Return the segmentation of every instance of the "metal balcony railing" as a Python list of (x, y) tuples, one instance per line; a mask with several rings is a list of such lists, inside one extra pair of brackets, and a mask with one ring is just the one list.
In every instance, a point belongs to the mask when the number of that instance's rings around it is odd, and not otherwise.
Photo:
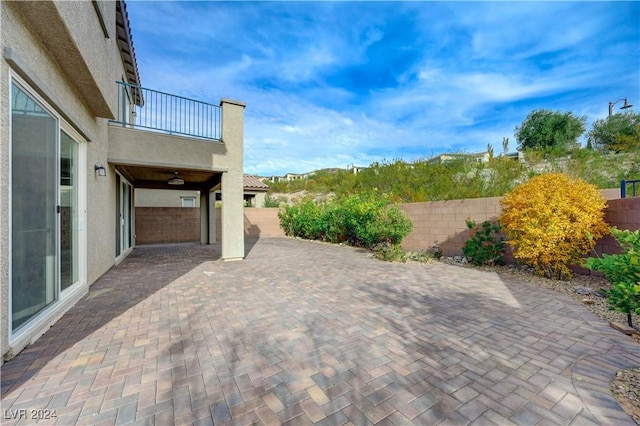
[(222, 108), (216, 105), (141, 87), (116, 80), (118, 90), (117, 113), (116, 119), (109, 122), (124, 126), (139, 129), (145, 129), (170, 134), (213, 140), (221, 140), (221, 122)]
[[(629, 195), (632, 197), (637, 197), (638, 195), (636, 185), (640, 186), (640, 180), (621, 180), (620, 193), (621, 191), (621, 198), (625, 198), (629, 197)], [(627, 192), (628, 186), (631, 186), (631, 193)]]

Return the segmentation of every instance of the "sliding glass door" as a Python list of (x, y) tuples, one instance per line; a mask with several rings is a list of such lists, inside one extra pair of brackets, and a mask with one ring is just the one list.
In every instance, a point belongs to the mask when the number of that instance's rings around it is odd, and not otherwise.
[(15, 333), (26, 327), (28, 323), (47, 308), (65, 296), (64, 292), (80, 280), (79, 197), (79, 143), (61, 129), (60, 120), (41, 102), (26, 89), (14, 81), (11, 86), (11, 315), (11, 330)]
[(19, 86), (12, 84), (12, 95), (11, 194), (11, 228), (12, 330), (16, 330), (56, 300), (58, 267), (57, 256), (57, 191), (58, 184), (57, 173), (58, 120)]
[(119, 174), (116, 174), (116, 216), (117, 220), (116, 227), (116, 256), (117, 258), (128, 251), (132, 246), (132, 238), (133, 232), (132, 228), (133, 206), (133, 192), (131, 184)]

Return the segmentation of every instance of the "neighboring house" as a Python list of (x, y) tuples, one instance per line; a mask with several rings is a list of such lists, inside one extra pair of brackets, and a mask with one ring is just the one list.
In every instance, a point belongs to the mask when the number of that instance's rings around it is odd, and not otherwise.
[[(444, 153), (433, 157), (428, 160), (430, 162), (436, 162), (441, 163), (458, 159), (473, 159), (478, 162), (483, 163), (488, 163), (490, 159), (490, 154), (486, 151), (481, 152), (469, 153)], [(505, 157), (509, 159), (523, 161), (524, 157), (524, 152), (518, 152), (509, 153), (505, 155), (504, 153), (496, 155), (496, 157)]]
[[(340, 168), (326, 168), (300, 174), (288, 173), (283, 176), (278, 176), (274, 175), (266, 177), (258, 177), (257, 179), (274, 183), (282, 181), (290, 182), (295, 180), (306, 179), (310, 178), (322, 171), (327, 173), (334, 174), (341, 170), (346, 170)], [(352, 170), (355, 175), (366, 168), (364, 167), (357, 167), (349, 166), (347, 170)]]
[[(229, 260), (244, 258), (243, 219), (243, 103), (224, 99), (217, 105), (181, 98), (141, 87), (124, 0), (87, 2), (51, 1), (0, 1), (2, 60), (0, 68), (1, 129), (0, 162), (0, 296), (0, 349), (3, 359), (9, 359), (39, 337), (88, 291), (89, 286), (135, 247), (135, 199), (138, 188), (159, 189), (177, 188), (197, 192), (201, 218), (200, 239), (202, 243), (215, 242), (216, 217), (211, 189), (223, 187), (225, 202), (222, 208), (222, 258)], [(162, 114), (155, 107), (160, 101), (163, 105)]]
[(265, 197), (270, 187), (264, 183), (255, 176), (249, 175), (245, 175), (243, 180), (244, 190), (244, 198), (245, 206), (250, 207), (264, 207)]
[(368, 168), (369, 167), (360, 166), (356, 166), (353, 164), (352, 164), (347, 167), (347, 170), (352, 171), (353, 174), (356, 175), (364, 170)]

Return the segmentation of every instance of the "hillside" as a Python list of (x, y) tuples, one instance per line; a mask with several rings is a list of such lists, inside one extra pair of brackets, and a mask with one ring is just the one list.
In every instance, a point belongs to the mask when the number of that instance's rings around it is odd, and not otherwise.
[(279, 182), (270, 184), (269, 196), (289, 199), (304, 196), (321, 197), (325, 194), (345, 195), (365, 191), (377, 191), (389, 194), (398, 202), (416, 202), (499, 196), (506, 194), (516, 185), (544, 172), (563, 172), (591, 183), (601, 189), (619, 187), (621, 179), (640, 179), (640, 152), (608, 154), (588, 149), (576, 149), (567, 157), (545, 158), (539, 152), (528, 152), (524, 159), (514, 159), (507, 157), (485, 158), (461, 154), (420, 160), (409, 162), (398, 160), (373, 164), (356, 175), (346, 169), (333, 172), (318, 172), (313, 177), (290, 182)]

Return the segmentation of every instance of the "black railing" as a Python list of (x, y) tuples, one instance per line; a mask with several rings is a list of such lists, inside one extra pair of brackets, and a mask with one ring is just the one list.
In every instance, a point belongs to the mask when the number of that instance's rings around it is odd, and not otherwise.
[(109, 122), (133, 128), (139, 128), (171, 134), (214, 140), (221, 140), (221, 124), (222, 108), (216, 105), (141, 87), (123, 82), (117, 81), (118, 94), (117, 113), (116, 119)]
[(627, 198), (628, 194), (629, 194), (627, 190), (627, 189), (630, 184), (631, 188), (631, 197), (636, 197), (638, 196), (637, 189), (637, 185), (640, 186), (640, 180), (623, 180), (625, 179), (621, 180), (620, 188), (621, 198)]

